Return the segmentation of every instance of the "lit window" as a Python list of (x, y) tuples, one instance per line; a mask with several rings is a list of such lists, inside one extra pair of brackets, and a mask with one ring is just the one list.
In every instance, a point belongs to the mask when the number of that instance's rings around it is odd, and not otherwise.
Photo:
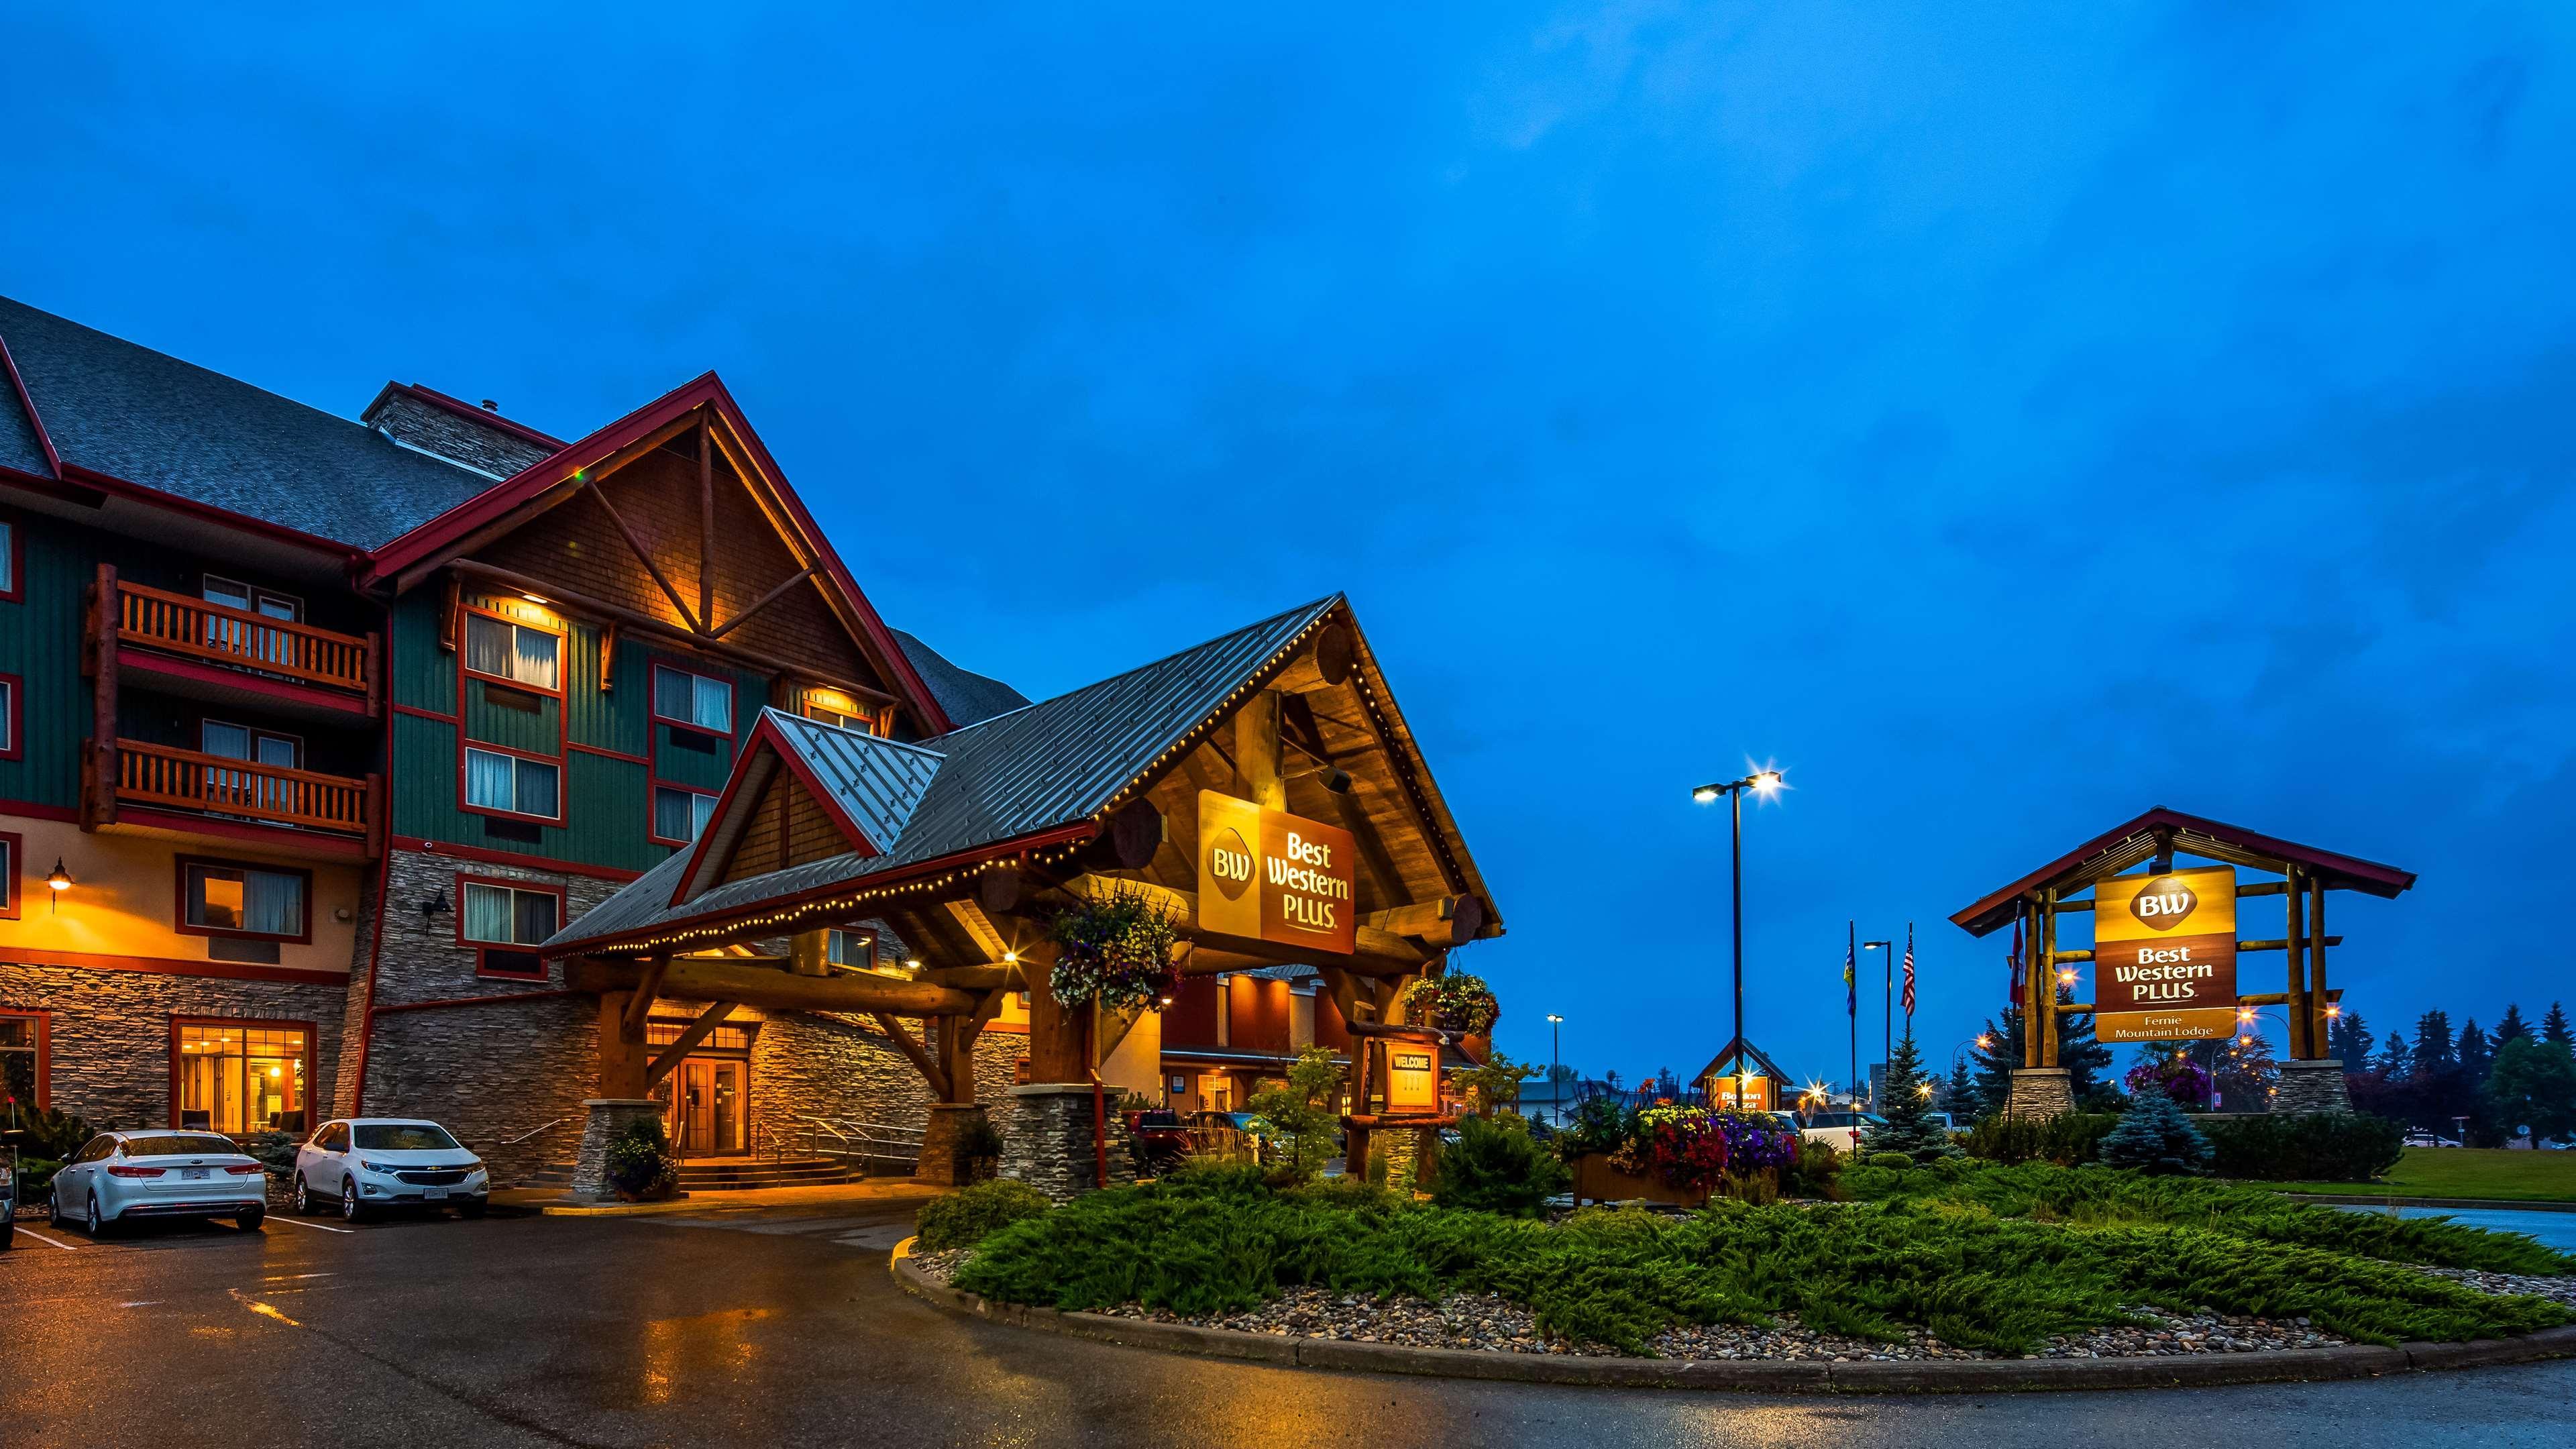
[(656, 717), (716, 732), (730, 733), (732, 725), (732, 688), (728, 682), (657, 665), (654, 671), (653, 711)]
[(668, 787), (657, 787), (654, 796), (653, 834), (658, 838), (666, 840), (694, 841), (702, 834), (712, 816), (718, 797), (714, 795)]
[(557, 689), (559, 676), (558, 659), (560, 639), (548, 631), (480, 614), (466, 615), (466, 668), (471, 672), (546, 690)]
[(480, 808), (552, 819), (558, 818), (559, 770), (555, 765), (470, 747), (465, 751), (467, 804)]
[(184, 868), (185, 921), (188, 926), (206, 931), (277, 938), (302, 938), (306, 933), (305, 877), (301, 874), (237, 866), (191, 863)]
[(827, 960), (834, 965), (863, 969), (873, 969), (875, 938), (871, 931), (836, 929), (828, 931)]
[(0, 1011), (0, 1096), (24, 1110), (37, 1107), (45, 1096), (38, 1070), (43, 1022), (33, 1014)]
[(840, 691), (817, 687), (803, 691), (803, 712), (807, 718), (840, 728), (868, 734), (876, 733), (873, 716), (863, 712), (859, 703)]
[(268, 1129), (300, 1135), (304, 1130), (307, 1038), (303, 1030), (228, 1023), (224, 1024), (178, 1024), (174, 1029), (174, 1075), (178, 1087), (177, 1126), (238, 1135)]

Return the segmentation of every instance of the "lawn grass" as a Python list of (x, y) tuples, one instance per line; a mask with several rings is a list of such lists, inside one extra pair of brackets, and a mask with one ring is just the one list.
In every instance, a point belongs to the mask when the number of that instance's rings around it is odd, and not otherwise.
[(2278, 1190), (2340, 1195), (2414, 1197), (2546, 1202), (2576, 1202), (2576, 1151), (2562, 1152), (2491, 1149), (2409, 1147), (2382, 1181), (2359, 1183), (2306, 1182), (2274, 1184)]
[(2570, 1311), (2538, 1298), (2487, 1296), (2399, 1264), (2420, 1263), (2554, 1274), (2576, 1270), (2576, 1261), (2523, 1240), (2434, 1222), (2377, 1220), (2289, 1202), (2261, 1188), (2028, 1164), (1848, 1173), (1858, 1201), (1813, 1207), (1722, 1202), (1688, 1219), (1594, 1209), (1555, 1225), (1409, 1204), (1362, 1188), (1274, 1191), (1255, 1172), (1191, 1171), (1152, 1185), (1099, 1192), (986, 1236), (955, 1278), (959, 1287), (997, 1299), (1079, 1311), (1135, 1302), (1189, 1316), (1246, 1310), (1296, 1284), (1366, 1295), (1492, 1293), (1532, 1307), (1544, 1332), (1643, 1353), (1662, 1329), (1684, 1323), (1761, 1323), (1793, 1311), (1809, 1328), (1892, 1341), (1917, 1324), (1955, 1346), (2026, 1353), (2050, 1336), (2132, 1321), (2131, 1306), (2295, 1318), (2367, 1343), (2518, 1335), (2569, 1321)]

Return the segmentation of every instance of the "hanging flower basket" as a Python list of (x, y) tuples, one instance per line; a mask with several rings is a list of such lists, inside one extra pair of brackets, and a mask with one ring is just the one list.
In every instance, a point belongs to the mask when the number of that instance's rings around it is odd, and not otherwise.
[(1176, 924), (1159, 902), (1139, 891), (1121, 891), (1093, 898), (1057, 917), (1050, 933), (1059, 950), (1049, 981), (1052, 997), (1063, 1006), (1075, 1006), (1096, 998), (1105, 1009), (1120, 1010), (1155, 1004), (1177, 992), (1182, 977), (1172, 952), (1179, 939)]
[(1445, 974), (1437, 977), (1416, 979), (1406, 987), (1399, 1005), (1407, 1023), (1423, 1025), (1479, 1036), (1489, 1033), (1499, 1016), (1499, 1004), (1493, 992), (1480, 977), (1463, 974)]

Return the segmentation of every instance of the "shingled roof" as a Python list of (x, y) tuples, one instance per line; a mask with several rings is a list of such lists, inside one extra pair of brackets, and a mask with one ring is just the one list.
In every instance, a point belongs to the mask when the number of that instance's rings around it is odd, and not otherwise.
[(545, 944), (547, 955), (571, 954), (601, 943), (859, 884), (865, 879), (971, 855), (983, 849), (1083, 823), (1182, 737), (1223, 708), (1232, 693), (1343, 601), (1338, 594), (1291, 610), (1099, 683), (919, 742), (918, 751), (939, 756), (938, 766), (891, 847), (878, 855), (847, 854), (714, 886), (676, 906), (672, 904), (692, 853), (681, 852), (596, 906)]
[(960, 727), (1027, 706), (1033, 702), (1005, 682), (961, 668), (909, 632), (896, 628), (889, 629), (953, 725)]
[[(251, 518), (289, 522), (298, 531), (360, 550), (371, 549), (491, 486), (490, 478), (398, 445), (375, 430), (7, 298), (0, 298), (0, 334), (44, 430), (64, 464)], [(19, 439), (9, 418), (0, 418), (0, 464), (43, 475), (45, 468), (27, 466), (34, 435)], [(0, 414), (19, 412), (13, 396)]]

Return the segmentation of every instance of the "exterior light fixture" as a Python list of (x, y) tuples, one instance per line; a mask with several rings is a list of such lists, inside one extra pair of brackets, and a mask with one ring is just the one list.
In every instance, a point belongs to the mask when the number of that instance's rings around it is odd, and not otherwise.
[(1006, 964), (1016, 964), (1019, 959), (1015, 950), (1007, 950), (1004, 954), (1004, 960)]
[(551, 602), (547, 598), (530, 593), (523, 592), (521, 596), (525, 601), (542, 606), (547, 605)]
[(433, 890), (432, 895), (419, 901), (419, 908), (426, 924), (436, 916), (451, 909), (443, 890)]
[(1719, 787), (1712, 785), (1702, 785), (1692, 790), (1692, 799), (1697, 803), (1705, 804), (1713, 802), (1719, 798), (1721, 793)]
[(44, 881), (52, 893), (49, 903), (49, 911), (57, 909), (61, 894), (75, 884), (74, 878), (66, 871), (62, 858), (58, 856), (57, 862)]
[(2333, 1004), (2329, 1004), (2325, 1009), (2325, 1015), (2330, 1018), (2338, 1018), (2340, 1014), (2340, 1010), (2339, 1005)]
[(1980, 1035), (1976, 1040), (1976, 1044), (1981, 1048), (1990, 1048), (1992, 1044), (1992, 1039), (1990, 1035)]
[(2059, 972), (2059, 980), (2061, 984), (2071, 985), (2075, 982), (2077, 974), (2073, 969), (2064, 969)]

